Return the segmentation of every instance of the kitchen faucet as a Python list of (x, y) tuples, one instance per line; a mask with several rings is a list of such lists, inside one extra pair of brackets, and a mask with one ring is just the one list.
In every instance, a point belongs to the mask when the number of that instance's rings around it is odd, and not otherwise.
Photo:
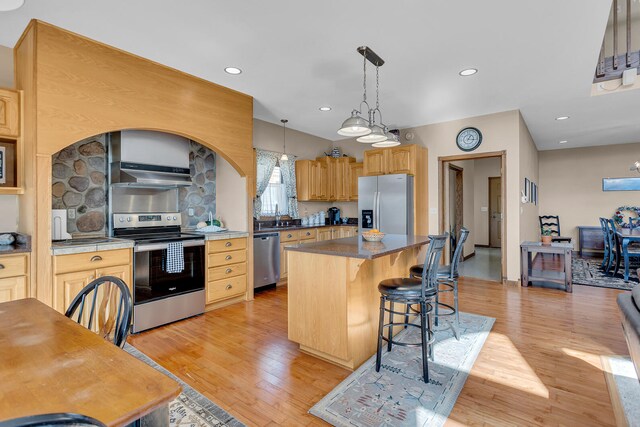
[(276, 204), (275, 207), (275, 226), (278, 227), (280, 226), (280, 217), (278, 208), (278, 204)]

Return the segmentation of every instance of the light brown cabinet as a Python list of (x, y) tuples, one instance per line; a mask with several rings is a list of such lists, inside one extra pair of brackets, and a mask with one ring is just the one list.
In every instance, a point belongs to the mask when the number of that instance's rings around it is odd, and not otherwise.
[(320, 157), (315, 160), (302, 160), (296, 161), (296, 176), (298, 201), (346, 201), (351, 200), (351, 169), (350, 165), (354, 163), (356, 159), (349, 157), (336, 158), (328, 157)]
[(418, 147), (415, 145), (406, 145), (389, 148), (384, 148), (365, 151), (364, 156), (364, 175), (369, 176), (388, 174), (403, 174), (415, 175), (417, 170), (417, 153)]
[(29, 260), (30, 258), (28, 254), (19, 254), (15, 255), (0, 256), (0, 302), (6, 302), (26, 298), (28, 294), (28, 282)]
[(358, 178), (364, 174), (363, 167), (363, 163), (361, 162), (359, 163), (350, 163), (350, 172), (349, 181), (350, 185), (349, 194), (349, 201), (358, 201)]
[(64, 314), (73, 299), (81, 289), (95, 279), (104, 276), (115, 276), (124, 281), (132, 293), (132, 249), (117, 249), (112, 250), (53, 256), (54, 275), (53, 308)]
[(19, 136), (20, 132), (20, 107), (19, 100), (20, 102), (19, 92), (6, 89), (0, 89), (0, 136), (13, 137)]
[(308, 229), (288, 231), (284, 231), (280, 232), (280, 279), (287, 278), (288, 272), (287, 251), (285, 249), (286, 246), (296, 244), (303, 244), (313, 242), (315, 242), (317, 237), (317, 229)]
[(244, 296), (247, 290), (247, 239), (243, 237), (227, 239), (207, 241), (206, 249), (207, 253), (207, 280), (205, 288), (206, 300), (206, 304), (210, 305), (225, 301), (231, 298)]

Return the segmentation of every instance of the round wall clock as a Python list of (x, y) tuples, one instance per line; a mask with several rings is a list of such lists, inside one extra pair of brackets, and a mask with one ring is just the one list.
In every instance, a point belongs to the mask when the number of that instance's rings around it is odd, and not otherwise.
[(478, 148), (482, 141), (482, 136), (481, 132), (476, 128), (472, 127), (468, 127), (461, 130), (458, 134), (456, 138), (456, 143), (458, 147), (462, 150), (467, 152), (472, 151)]

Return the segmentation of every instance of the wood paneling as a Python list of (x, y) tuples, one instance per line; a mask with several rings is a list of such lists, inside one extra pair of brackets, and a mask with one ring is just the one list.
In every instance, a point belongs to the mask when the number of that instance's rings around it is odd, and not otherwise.
[[(462, 278), (460, 282), (460, 307), (462, 311), (497, 318), (449, 417), (448, 425), (518, 425), (615, 426), (615, 421), (599, 359), (600, 354), (629, 354), (621, 329), (616, 297), (622, 291), (576, 285), (573, 293), (536, 287), (523, 288), (507, 286), (483, 280)], [(129, 342), (236, 417), (249, 425), (327, 425), (306, 412), (349, 375), (349, 371), (301, 352), (297, 344), (287, 340), (287, 286), (261, 291), (253, 302), (233, 305), (201, 316), (131, 336)], [(444, 299), (450, 301), (450, 295), (443, 295)]]
[[(251, 224), (255, 168), (252, 149), (253, 101), (251, 97), (39, 21), (33, 19), (14, 49), (17, 88), (24, 92), (23, 103), (25, 194), (20, 199), (20, 231), (30, 234), (35, 248), (33, 265), (38, 265), (37, 298), (52, 305), (52, 274), (50, 253), (51, 179), (51, 170), (51, 155), (80, 140), (101, 133), (124, 129), (144, 129), (162, 131), (187, 137), (213, 150), (231, 164), (241, 176), (247, 176), (247, 227)], [(250, 267), (249, 280), (254, 276)]]

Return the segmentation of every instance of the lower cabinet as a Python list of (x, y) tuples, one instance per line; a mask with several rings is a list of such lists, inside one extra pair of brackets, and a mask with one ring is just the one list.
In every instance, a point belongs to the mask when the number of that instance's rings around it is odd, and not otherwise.
[(30, 264), (29, 261), (30, 258), (28, 254), (19, 254), (15, 255), (0, 256), (0, 302), (6, 302), (26, 298), (28, 294), (28, 289), (29, 277), (28, 273)]
[(114, 276), (120, 278), (129, 288), (132, 293), (132, 249), (118, 249), (112, 250), (53, 256), (54, 275), (53, 300), (53, 308), (60, 312), (64, 313), (73, 299), (83, 287), (90, 283), (94, 279), (105, 276)]
[(206, 302), (207, 305), (221, 302), (231, 298), (244, 296), (247, 290), (247, 238), (239, 238), (211, 241), (207, 241), (207, 269)]

